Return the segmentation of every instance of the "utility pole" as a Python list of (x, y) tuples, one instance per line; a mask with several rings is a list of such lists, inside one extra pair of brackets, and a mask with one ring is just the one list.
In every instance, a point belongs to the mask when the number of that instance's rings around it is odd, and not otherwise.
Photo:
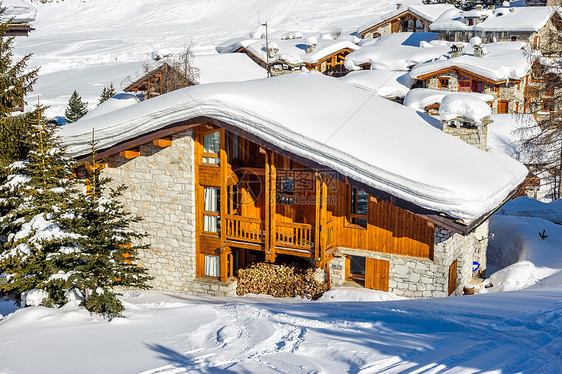
[(265, 36), (266, 42), (265, 40), (266, 46), (265, 45), (266, 54), (266, 64), (267, 76), (268, 78), (271, 77), (269, 59), (269, 52), (268, 33), (268, 25), (267, 20), (265, 23), (261, 24), (261, 26), (265, 26)]

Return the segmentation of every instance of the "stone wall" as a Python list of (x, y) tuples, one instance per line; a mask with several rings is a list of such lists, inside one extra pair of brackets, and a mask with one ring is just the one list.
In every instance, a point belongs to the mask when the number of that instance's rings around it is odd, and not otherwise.
[(488, 130), (487, 126), (480, 126), (462, 127), (450, 126), (444, 123), (443, 128), (443, 132), (452, 135), (477, 148), (486, 152), (487, 148), (487, 134)]
[(124, 184), (129, 188), (124, 192), (122, 199), (128, 211), (143, 218), (142, 221), (133, 225), (134, 229), (149, 234), (143, 241), (150, 247), (139, 254), (140, 264), (146, 267), (153, 279), (150, 283), (155, 290), (190, 294), (195, 276), (195, 236), (194, 153), (192, 129), (173, 135), (171, 146), (164, 148), (155, 147), (150, 143), (140, 146), (140, 156), (132, 159), (126, 159), (116, 155), (107, 158), (108, 164), (102, 175), (113, 178), (113, 185)]
[(434, 256), (433, 260), (406, 256), (395, 255), (349, 248), (338, 248), (337, 254), (341, 255), (330, 262), (330, 278), (332, 286), (341, 286), (345, 281), (345, 255), (352, 255), (389, 261), (389, 291), (397, 295), (412, 298), (432, 298), (448, 296), (448, 277), (450, 264), (457, 260), (457, 286), (453, 295), (462, 295), (464, 286), (472, 279), (472, 261), (479, 261), (485, 268), (485, 261), (488, 233), (488, 222), (485, 222), (479, 229), (467, 236), (456, 234), (444, 228), (436, 227), (435, 234)]

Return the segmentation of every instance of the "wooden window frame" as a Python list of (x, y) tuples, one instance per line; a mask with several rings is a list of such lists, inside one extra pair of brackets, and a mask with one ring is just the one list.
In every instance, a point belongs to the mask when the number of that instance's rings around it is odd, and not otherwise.
[(449, 82), (450, 78), (448, 77), (438, 77), (438, 88), (449, 88)]
[[(201, 158), (199, 161), (201, 165), (216, 167), (220, 167), (220, 148), (218, 153), (213, 153), (205, 152), (204, 143), (204, 137), (213, 133), (219, 132), (219, 138), (219, 142), (223, 140), (220, 137), (222, 136), (221, 129), (211, 129), (213, 130), (205, 131), (200, 133), (200, 138), (199, 140), (201, 148)], [(210, 163), (204, 162), (205, 158), (212, 158), (217, 160), (217, 163)]]
[[(215, 254), (201, 253), (203, 266), (202, 273), (202, 278), (208, 279), (219, 280), (220, 280), (221, 271), (221, 267), (222, 267), (220, 255)], [(218, 258), (219, 264), (219, 275), (217, 276), (212, 276), (205, 274), (205, 260), (206, 256), (210, 256)]]
[[(368, 205), (367, 206), (367, 214), (363, 214), (353, 213), (353, 204), (354, 206), (353, 197), (353, 190), (363, 191), (352, 186), (348, 186), (347, 197), (347, 220), (346, 227), (367, 230), (368, 226)], [(354, 219), (363, 219), (367, 222), (365, 226), (353, 222)], [(367, 205), (369, 203), (370, 197), (367, 193)], [(355, 201), (355, 210), (357, 209)]]
[(365, 260), (364, 273), (366, 269), (366, 257), (362, 256), (346, 255), (345, 258), (345, 277), (346, 281), (348, 281), (355, 282), (364, 286), (365, 282), (365, 274), (357, 274), (351, 273), (351, 265), (350, 267), (351, 261), (351, 257), (360, 257), (364, 259)]
[[(201, 233), (208, 236), (215, 237), (220, 237), (220, 220), (221, 216), (220, 207), (220, 195), (221, 191), (220, 187), (212, 186), (200, 186), (203, 190), (203, 200), (201, 206)], [(218, 212), (208, 211), (205, 210), (205, 188), (214, 188), (218, 190), (218, 194), (217, 195), (219, 200), (217, 206)], [(204, 226), (203, 222), (205, 216), (211, 216), (218, 217), (218, 232), (206, 231), (204, 230)]]

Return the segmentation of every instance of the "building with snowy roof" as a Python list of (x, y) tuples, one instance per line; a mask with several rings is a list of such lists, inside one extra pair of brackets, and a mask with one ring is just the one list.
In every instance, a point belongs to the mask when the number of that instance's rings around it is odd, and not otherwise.
[(37, 11), (35, 7), (27, 2), (22, 0), (4, 0), (1, 5), (4, 11), (1, 17), (1, 22), (6, 22), (10, 21), (6, 35), (7, 36), (28, 36), (30, 31), (34, 30), (29, 24), (35, 20)]
[(421, 87), (436, 90), (455, 92), (469, 92), (489, 94), (495, 98), (492, 104), (493, 113), (524, 113), (528, 112), (526, 96), (528, 86), (531, 80), (531, 67), (535, 57), (522, 48), (523, 43), (501, 42), (481, 45), (478, 37), (472, 39), (473, 46), (464, 43), (454, 44), (449, 54), (438, 59), (416, 65), (410, 72), (411, 77), (420, 81)]
[(486, 43), (509, 41), (525, 42), (539, 49), (543, 48), (554, 49), (552, 43), (559, 43), (558, 37), (553, 39), (550, 35), (557, 35), (562, 29), (562, 21), (560, 7), (527, 7), (493, 8), (486, 9), (478, 6), (470, 11), (464, 11), (454, 8), (447, 10), (430, 25), (430, 30), (439, 34), (439, 39), (458, 42), (468, 42), (473, 36), (478, 36)]
[(453, 5), (447, 4), (411, 5), (403, 8), (401, 4), (397, 4), (397, 9), (377, 17), (362, 25), (358, 28), (357, 32), (365, 38), (376, 38), (393, 33), (404, 32), (428, 32), (430, 24), (434, 21), (444, 12), (454, 7)]
[(233, 82), (264, 78), (267, 76), (267, 71), (256, 64), (246, 56), (241, 54), (197, 55), (190, 59), (189, 68), (184, 72), (179, 72), (173, 62), (166, 56), (162, 56), (158, 53), (154, 53), (155, 61), (147, 62), (142, 69), (126, 77), (121, 83), (121, 88), (126, 92), (143, 92), (146, 100), (177, 89), (197, 84), (203, 84), (221, 82)]
[(140, 260), (149, 269), (155, 289), (178, 293), (232, 295), (236, 288), (236, 271), (255, 261), (275, 261), (294, 258), (305, 259), (322, 279), (338, 286), (349, 280), (364, 286), (414, 298), (458, 295), (472, 278), (473, 260), (485, 267), (488, 230), (487, 218), (508, 199), (528, 173), (524, 165), (504, 155), (483, 152), (433, 128), (419, 113), (371, 93), (314, 71), (244, 82), (195, 85), (63, 127), (60, 131), (69, 154), (80, 163), (88, 159), (93, 129), (98, 147), (98, 157), (107, 159), (103, 174), (112, 178), (114, 183), (130, 186), (122, 198), (127, 209), (143, 218), (134, 228), (147, 233), (148, 248), (139, 254)]
[(222, 53), (243, 53), (247, 55), (255, 62), (264, 68), (268, 69), (272, 75), (279, 75), (306, 70), (315, 70), (327, 75), (339, 77), (345, 75), (347, 71), (344, 65), (346, 56), (360, 47), (354, 43), (344, 39), (334, 39), (328, 34), (319, 37), (313, 36), (303, 37), (302, 33), (293, 33), (281, 38), (268, 38), (266, 47), (266, 39), (258, 39), (236, 38), (217, 46), (217, 52)]

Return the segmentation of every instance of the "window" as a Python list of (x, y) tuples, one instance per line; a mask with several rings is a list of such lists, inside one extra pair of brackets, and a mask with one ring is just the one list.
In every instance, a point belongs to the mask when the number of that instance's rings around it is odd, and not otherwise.
[(204, 187), (203, 218), (203, 231), (207, 232), (216, 233), (220, 233), (220, 189), (215, 187)]
[(204, 164), (213, 164), (218, 165), (220, 162), (219, 156), (220, 150), (220, 131), (217, 130), (211, 133), (207, 134), (203, 136), (203, 158), (202, 160)]
[(285, 204), (289, 205), (294, 204), (294, 177), (282, 177), (277, 181), (279, 181), (278, 192), (276, 202), (280, 204)]
[(347, 273), (347, 279), (353, 280), (361, 282), (364, 282), (365, 278), (366, 257), (357, 256), (352, 256), (348, 256)]
[(510, 37), (510, 41), (512, 42), (516, 42), (518, 38), (516, 35), (511, 35)]
[(441, 88), (448, 88), (449, 86), (449, 78), (438, 78), (438, 87)]
[(366, 228), (368, 220), (367, 219), (368, 207), (369, 195), (363, 191), (353, 187), (351, 190), (351, 196), (350, 203), (351, 201), (349, 220), (350, 223), (356, 225)]
[(552, 99), (543, 99), (541, 109), (543, 112), (547, 112), (554, 111), (554, 103)]
[(471, 92), (476, 92), (480, 93), (482, 92), (483, 84), (481, 81), (473, 80), (471, 82)]
[(226, 141), (227, 152), (228, 162), (231, 163), (237, 160), (239, 160), (239, 148), (240, 139), (238, 135), (230, 133), (227, 133), (227, 143)]
[(458, 91), (463, 92), (470, 92), (471, 86), (471, 82), (470, 78), (462, 76), (459, 76), (459, 81), (458, 83), (459, 87)]
[(220, 277), (220, 257), (218, 256), (208, 255), (204, 255), (204, 276), (213, 277)]
[(508, 113), (509, 105), (509, 101), (499, 101), (498, 104), (498, 111), (497, 109), (498, 114), (506, 114)]

